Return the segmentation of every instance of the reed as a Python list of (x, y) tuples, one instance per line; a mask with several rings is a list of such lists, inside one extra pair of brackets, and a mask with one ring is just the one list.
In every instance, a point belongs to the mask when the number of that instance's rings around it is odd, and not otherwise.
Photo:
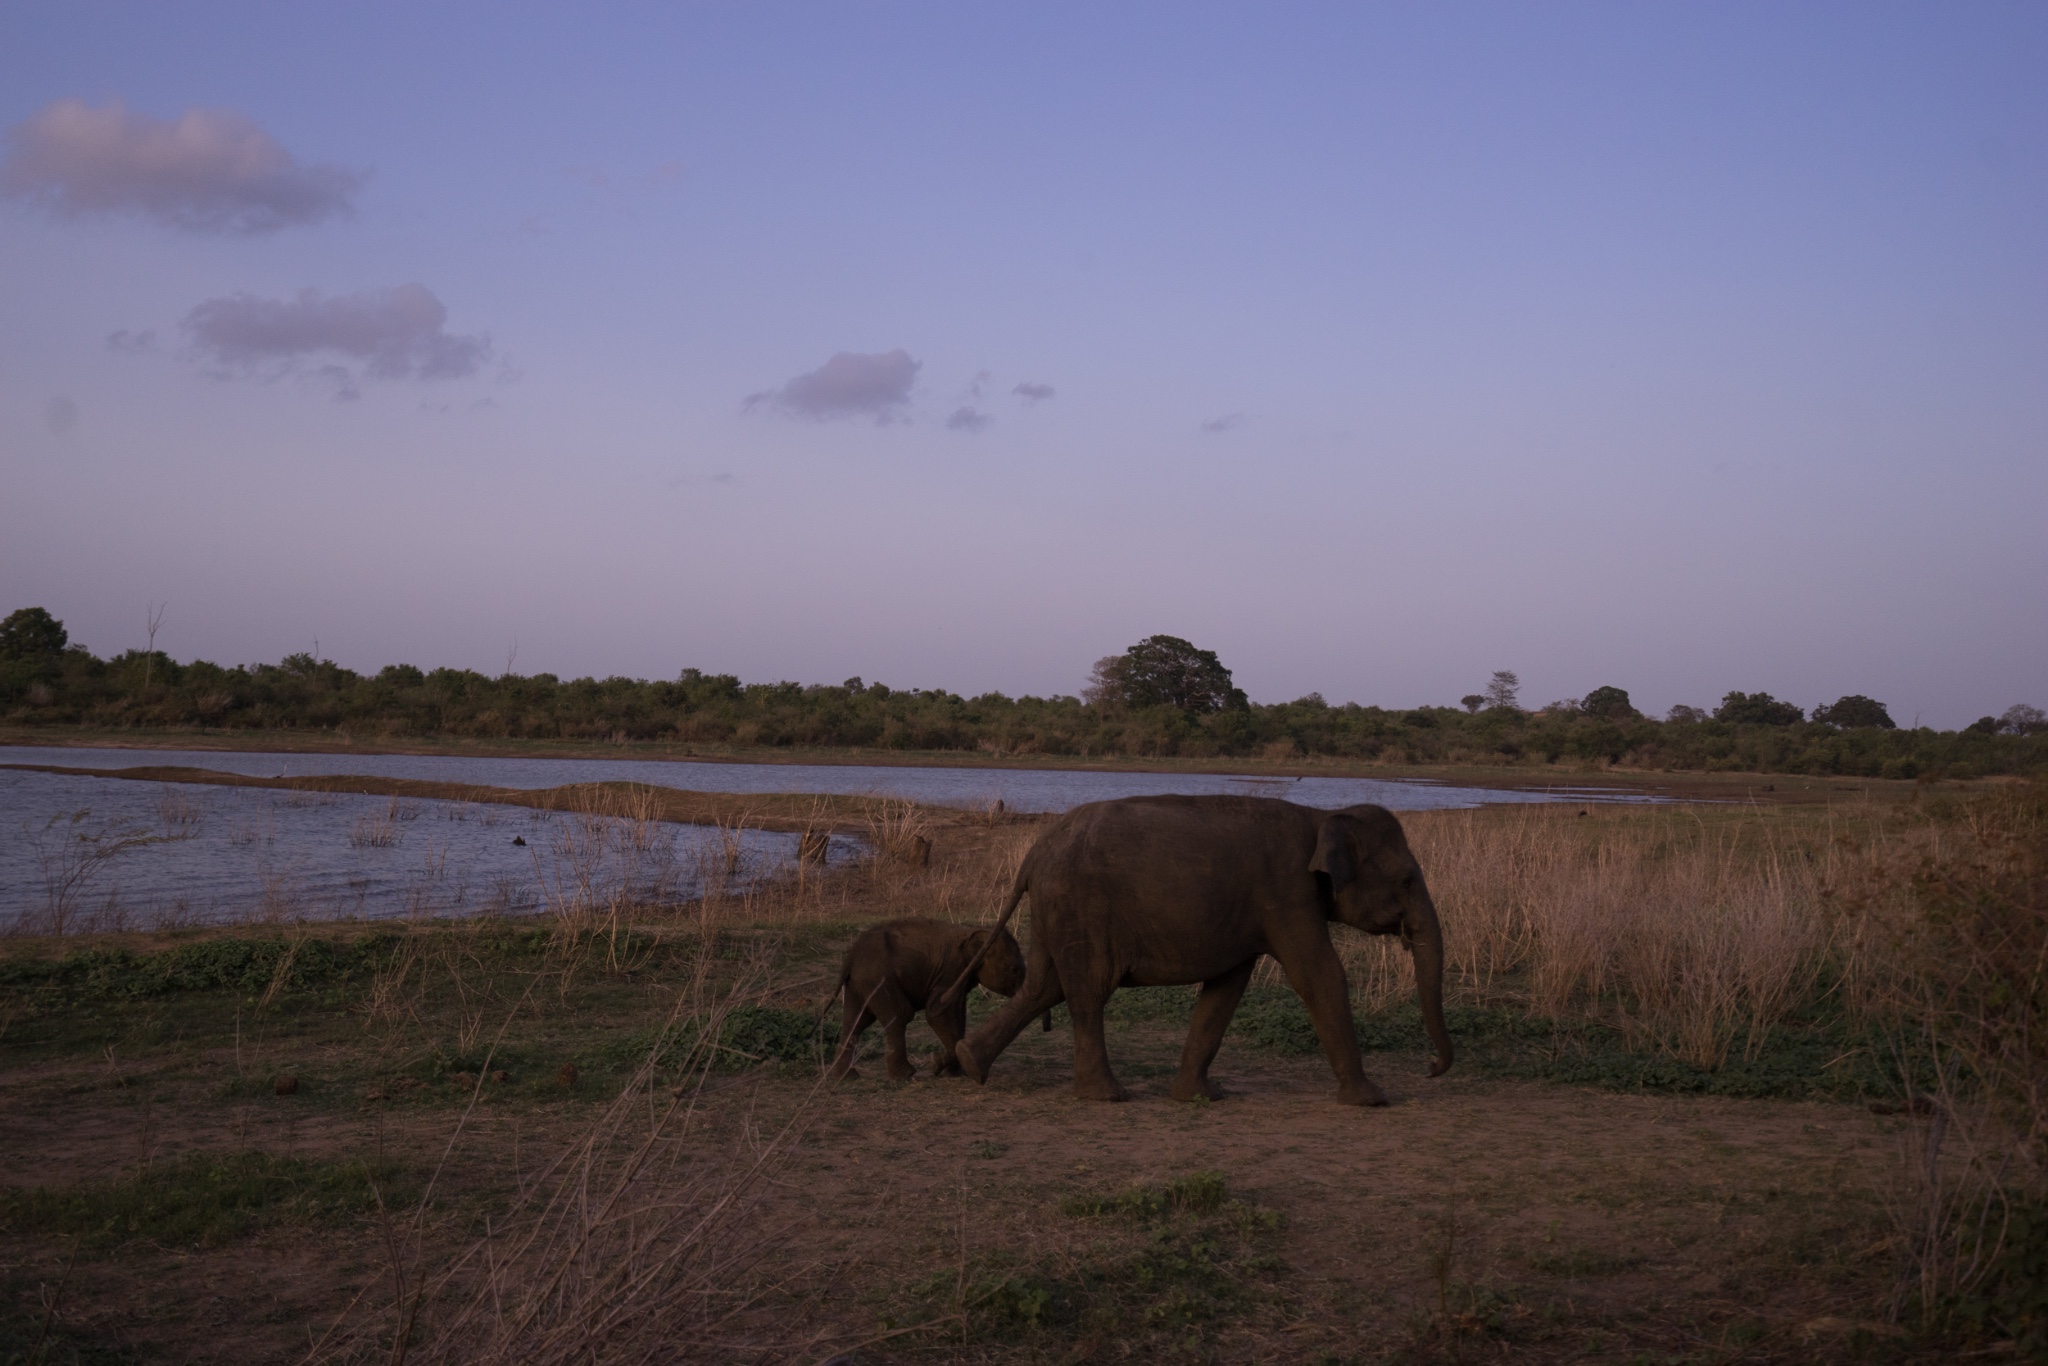
[[(700, 968), (628, 1084), (537, 1171), (522, 1181), (508, 1208), (486, 1219), (483, 1233), (440, 1255), (427, 1231), (433, 1182), (412, 1211), (384, 1210), (388, 1270), (376, 1299), (367, 1290), (326, 1332), (305, 1359), (309, 1364), (383, 1358), (428, 1363), (577, 1363), (601, 1360), (786, 1359), (808, 1339), (786, 1302), (771, 1316), (762, 1307), (778, 1294), (775, 1278), (759, 1275), (762, 1261), (788, 1243), (789, 1225), (763, 1213), (766, 1189), (806, 1131), (813, 1107), (802, 1099), (787, 1118), (764, 1126), (746, 1124), (722, 1142), (709, 1134), (704, 1099), (714, 1087), (715, 1052), (728, 1012), (758, 989), (770, 965), (758, 960), (721, 988)], [(463, 1135), (459, 1125), (448, 1146), (451, 1154)]]
[[(1824, 824), (1789, 828), (1784, 813), (1605, 812), (1590, 819), (1573, 806), (1531, 806), (1504, 810), (1418, 813), (1405, 819), (1410, 841), (1429, 879), (1445, 927), (1447, 1000), (1466, 1004), (1508, 1002), (1553, 1019), (1597, 1019), (1622, 1029), (1633, 1047), (1664, 1052), (1710, 1070), (1722, 1066), (1735, 1050), (1753, 1059), (1775, 1022), (1809, 999), (1833, 961), (1838, 928), (1824, 892), (1842, 857)], [(1348, 939), (1345, 956), (1362, 1006), (1376, 1010), (1413, 991), (1406, 964), (1393, 945)], [(1872, 857), (1867, 820), (1855, 859)]]

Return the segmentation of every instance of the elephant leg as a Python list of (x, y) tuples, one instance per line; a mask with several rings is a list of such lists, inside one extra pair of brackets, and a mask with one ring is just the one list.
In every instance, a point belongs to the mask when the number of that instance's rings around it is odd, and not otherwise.
[(1287, 946), (1284, 953), (1276, 951), (1291, 985), (1304, 1000), (1338, 1084), (1338, 1100), (1341, 1104), (1376, 1106), (1388, 1104), (1385, 1095), (1365, 1074), (1350, 1005), (1347, 978), (1325, 928), (1318, 924), (1312, 933), (1305, 933)]
[(884, 1019), (888, 1072), (891, 1078), (898, 1080), (909, 1080), (915, 1076), (915, 1070), (908, 1058), (906, 1032), (908, 1016), (897, 1016)]
[(965, 1032), (966, 1000), (964, 995), (950, 1009), (939, 1011), (928, 1008), (926, 1012), (927, 1021), (939, 1041), (940, 1049), (935, 1061), (934, 1074), (938, 1076), (956, 1076), (962, 1074), (956, 1051)]
[(954, 1052), (962, 1071), (978, 1083), (985, 1083), (992, 1063), (1033, 1019), (1048, 1012), (1066, 998), (1061, 979), (1048, 954), (1034, 944), (1030, 966), (1024, 986), (993, 1016), (985, 1021), (957, 1045)]
[(887, 1069), (891, 1077), (900, 1080), (908, 1079), (915, 1073), (908, 1059), (905, 1030), (917, 1011), (909, 998), (894, 980), (886, 980), (872, 992), (865, 1004), (882, 1023), (885, 1031)]
[(1109, 1101), (1126, 1101), (1130, 1096), (1114, 1076), (1108, 1057), (1104, 1032), (1104, 1008), (1108, 993), (1097, 999), (1092, 991), (1085, 999), (1069, 995), (1067, 1000), (1073, 1024), (1075, 1083), (1075, 1093), (1078, 1098)]
[(857, 1078), (859, 1074), (852, 1065), (858, 1052), (861, 1036), (875, 1019), (873, 1013), (849, 994), (846, 1002), (842, 1027), (842, 1040), (829, 1073), (833, 1079)]
[(1234, 970), (1204, 983), (1194, 1008), (1179, 1071), (1171, 1091), (1174, 1100), (1222, 1099), (1222, 1092), (1209, 1080), (1208, 1069), (1219, 1050), (1229, 1023), (1248, 985), (1257, 961), (1253, 958)]

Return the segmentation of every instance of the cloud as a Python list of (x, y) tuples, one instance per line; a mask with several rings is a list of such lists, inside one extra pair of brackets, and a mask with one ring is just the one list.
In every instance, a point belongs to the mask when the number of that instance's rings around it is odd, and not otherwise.
[(953, 412), (946, 421), (946, 427), (951, 430), (981, 432), (993, 424), (995, 418), (982, 413), (971, 407), (961, 407)]
[(0, 193), (37, 201), (67, 216), (133, 211), (173, 227), (194, 231), (262, 234), (348, 214), (363, 177), (335, 166), (303, 165), (251, 120), (231, 111), (191, 109), (172, 121), (129, 112), (119, 101), (99, 109), (74, 99), (52, 103), (9, 132), (10, 154), (0, 177)]
[(106, 339), (107, 348), (116, 352), (133, 353), (145, 353), (155, 350), (156, 334), (152, 329), (135, 332), (126, 329), (122, 329), (108, 335)]
[(794, 417), (821, 420), (872, 415), (879, 425), (893, 421), (907, 402), (921, 364), (901, 348), (881, 354), (837, 353), (817, 370), (793, 378), (779, 388), (750, 395), (743, 405), (749, 410), (761, 406)]
[[(227, 369), (249, 371), (272, 368), (278, 373), (290, 371), (304, 358), (336, 356), (359, 362), (368, 378), (438, 380), (468, 377), (492, 354), (488, 338), (450, 334), (445, 328), (447, 309), (430, 290), (415, 282), (384, 290), (326, 297), (311, 288), (286, 301), (241, 294), (208, 300), (194, 308), (181, 325), (201, 353)], [(341, 385), (338, 398), (355, 398), (354, 377), (343, 364), (327, 363), (314, 372)]]
[(51, 432), (60, 437), (68, 436), (77, 426), (81, 412), (76, 403), (68, 397), (59, 396), (50, 400), (45, 407), (45, 420)]
[(1051, 399), (1055, 396), (1055, 389), (1051, 385), (1026, 381), (1013, 387), (1012, 393), (1024, 399), (1027, 403), (1032, 404)]
[(1210, 434), (1221, 434), (1240, 428), (1247, 419), (1244, 413), (1229, 413), (1200, 423), (1200, 431)]

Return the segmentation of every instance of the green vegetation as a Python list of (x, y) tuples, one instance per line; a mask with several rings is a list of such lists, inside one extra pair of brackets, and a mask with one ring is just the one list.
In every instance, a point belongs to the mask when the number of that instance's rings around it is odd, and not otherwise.
[(396, 1165), (317, 1161), (256, 1151), (195, 1151), (126, 1174), (115, 1180), (71, 1187), (0, 1189), (0, 1233), (17, 1238), (32, 1228), (39, 1235), (72, 1238), (98, 1250), (139, 1239), (167, 1246), (220, 1246), (267, 1226), (332, 1223), (369, 1214), (380, 1206), (402, 1210), (420, 1197), (417, 1183)]
[(2048, 773), (2048, 728), (2028, 706), (1957, 733), (1892, 727), (1881, 703), (1853, 695), (1816, 711), (1815, 719), (1765, 693), (1730, 693), (1713, 715), (1680, 707), (1662, 721), (1641, 716), (1617, 686), (1531, 712), (1515, 705), (1516, 679), (1506, 670), (1460, 707), (1388, 708), (1327, 703), (1318, 693), (1276, 704), (1248, 704), (1213, 653), (1158, 635), (1100, 663), (1087, 697), (1040, 697), (898, 689), (852, 677), (837, 685), (753, 683), (687, 668), (673, 681), (504, 675), (393, 665), (367, 676), (303, 653), (273, 665), (227, 667), (136, 650), (103, 661), (67, 640), (61, 623), (26, 608), (0, 625), (0, 722), (19, 727), (308, 732), (381, 740), (660, 742), (716, 749), (815, 747), (1062, 757), (1328, 759), (1395, 765), (1616, 765), (1650, 770), (1735, 771), (1909, 779)]
[(1284, 1221), (1276, 1212), (1230, 1197), (1223, 1174), (1208, 1170), (1162, 1184), (1067, 1197), (1060, 1212), (1072, 1219), (1109, 1220), (1128, 1226), (1125, 1235), (1056, 1267), (1019, 1266), (1014, 1256), (997, 1254), (957, 1273), (941, 1272), (910, 1288), (914, 1309), (903, 1317), (914, 1322), (949, 1308), (966, 1317), (969, 1338), (988, 1342), (1062, 1340), (1076, 1335), (1114, 1338), (1126, 1352), (1146, 1344), (1196, 1352), (1217, 1328), (1252, 1311), (1285, 1265), (1267, 1249)]

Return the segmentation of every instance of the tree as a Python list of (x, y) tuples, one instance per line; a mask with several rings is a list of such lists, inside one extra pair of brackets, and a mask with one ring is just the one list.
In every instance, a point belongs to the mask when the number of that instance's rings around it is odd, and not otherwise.
[(1634, 719), (1639, 716), (1639, 712), (1632, 706), (1629, 695), (1624, 689), (1611, 686), (1601, 686), (1591, 691), (1582, 699), (1581, 708), (1588, 715), (1599, 719), (1620, 721)]
[(1482, 694), (1468, 694), (1459, 700), (1468, 713), (1476, 713), (1486, 704), (1487, 698)]
[(1221, 664), (1216, 654), (1177, 637), (1156, 634), (1128, 648), (1122, 655), (1098, 659), (1083, 697), (1092, 704), (1136, 708), (1171, 706), (1197, 715), (1226, 709), (1241, 710), (1249, 706), (1244, 692), (1233, 685), (1231, 672)]
[(1519, 685), (1519, 678), (1512, 670), (1497, 670), (1482, 693), (1488, 708), (1499, 708), (1512, 709), (1516, 708)]
[(1714, 719), (1739, 724), (1782, 726), (1796, 724), (1804, 719), (1803, 710), (1792, 703), (1778, 701), (1765, 691), (1754, 694), (1732, 691), (1725, 695), (1720, 706), (1713, 713)]
[(1708, 713), (1699, 708), (1682, 704), (1672, 706), (1667, 714), (1666, 720), (1671, 723), (1688, 724), (1701, 722), (1708, 719)]
[(1995, 735), (1999, 732), (2000, 723), (1998, 717), (1986, 715), (1964, 728), (1964, 733), (1972, 733), (1990, 735)]
[(68, 634), (62, 623), (41, 606), (18, 609), (0, 622), (0, 659), (39, 659), (62, 654), (68, 643)]
[(1887, 710), (1885, 704), (1861, 695), (1845, 695), (1832, 704), (1814, 708), (1811, 720), (1846, 728), (1868, 728), (1893, 729), (1897, 727)]
[(1999, 719), (1999, 729), (2005, 733), (2029, 735), (2048, 731), (2048, 715), (2038, 708), (2027, 704), (2018, 704), (2008, 709)]

